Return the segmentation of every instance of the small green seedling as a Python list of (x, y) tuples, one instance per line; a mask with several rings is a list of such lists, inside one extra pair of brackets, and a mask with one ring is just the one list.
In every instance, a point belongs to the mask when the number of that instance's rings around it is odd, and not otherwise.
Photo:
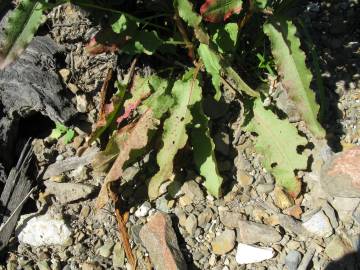
[(56, 123), (56, 127), (53, 129), (51, 135), (50, 133), (50, 137), (54, 139), (59, 139), (63, 134), (64, 136), (64, 140), (65, 144), (66, 144), (70, 143), (73, 139), (75, 135), (75, 133), (73, 129), (69, 128), (64, 125), (60, 123)]

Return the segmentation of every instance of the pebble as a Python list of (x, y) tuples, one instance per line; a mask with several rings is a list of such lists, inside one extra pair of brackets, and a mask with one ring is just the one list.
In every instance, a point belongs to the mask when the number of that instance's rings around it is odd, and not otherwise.
[(68, 69), (62, 68), (64, 69), (60, 69), (59, 72), (59, 73), (65, 83), (66, 82), (69, 80), (70, 74), (70, 70)]
[(211, 242), (212, 250), (215, 254), (219, 255), (223, 255), (229, 252), (234, 248), (235, 244), (235, 234), (234, 230), (226, 229), (220, 235), (216, 236), (214, 240)]
[(165, 213), (158, 212), (151, 217), (148, 223), (144, 225), (140, 231), (139, 235), (142, 242), (148, 252), (155, 269), (160, 270), (176, 269), (183, 270), (187, 269), (185, 261), (179, 247), (175, 232), (172, 226), (171, 218)]
[(117, 242), (114, 247), (113, 250), (113, 254), (112, 258), (113, 266), (116, 267), (123, 267), (123, 266), (125, 262), (125, 252), (120, 242)]
[(96, 262), (84, 262), (81, 267), (82, 270), (102, 270), (103, 268)]
[(274, 184), (266, 183), (265, 184), (261, 184), (257, 185), (257, 187), (256, 188), (257, 192), (266, 194), (269, 193), (274, 190), (275, 187)]
[(326, 215), (329, 219), (331, 225), (335, 230), (339, 225), (338, 221), (336, 215), (336, 214), (332, 206), (327, 202), (325, 202), (322, 208), (322, 209)]
[(239, 220), (243, 220), (244, 218), (243, 214), (235, 212), (225, 211), (221, 210), (223, 211), (219, 211), (220, 220), (223, 225), (229, 228), (231, 228), (233, 229), (238, 227), (238, 224)]
[(209, 208), (207, 208), (199, 214), (198, 219), (198, 226), (203, 228), (209, 223), (213, 216), (213, 213), (211, 209)]
[(114, 243), (111, 239), (110, 241), (105, 242), (103, 246), (101, 246), (98, 250), (98, 254), (103, 257), (108, 258), (112, 254), (113, 246), (114, 248)]
[(197, 226), (197, 219), (195, 215), (194, 214), (190, 214), (187, 218), (185, 222), (185, 228), (187, 232), (191, 235), (193, 235), (195, 233)]
[(289, 251), (285, 258), (285, 265), (287, 270), (297, 270), (297, 268), (301, 261), (301, 253), (296, 250), (293, 250)]
[(180, 192), (185, 195), (180, 197), (179, 202), (181, 206), (184, 206), (199, 202), (203, 200), (204, 200), (204, 196), (203, 192), (199, 186), (198, 183), (193, 180), (190, 181), (186, 182), (185, 182), (181, 188)]
[(140, 217), (145, 217), (148, 213), (151, 208), (151, 204), (149, 202), (145, 202), (135, 211), (134, 215), (139, 218)]
[(322, 169), (320, 179), (322, 188), (329, 194), (332, 196), (341, 197), (360, 197), (360, 166), (358, 166), (360, 163), (360, 146), (356, 146), (336, 154), (330, 159), (326, 162)]
[(307, 220), (303, 222), (303, 226), (310, 232), (317, 236), (322, 237), (328, 237), (333, 234), (333, 229), (330, 223), (328, 218), (324, 213), (323, 211), (319, 211), (313, 215)]
[(216, 264), (217, 258), (216, 260), (216, 255), (215, 254), (211, 254), (210, 258), (209, 259), (209, 264), (210, 266), (214, 266)]
[(238, 242), (247, 244), (260, 243), (268, 244), (278, 242), (282, 239), (282, 236), (278, 233), (276, 229), (268, 225), (243, 220), (239, 220), (238, 223), (237, 238)]
[(64, 204), (88, 198), (88, 196), (92, 194), (95, 190), (95, 186), (77, 183), (62, 183), (47, 181), (44, 182), (44, 183), (46, 187), (46, 192), (50, 194), (54, 194), (56, 198), (60, 203)]
[(274, 250), (271, 248), (245, 244), (241, 243), (239, 243), (237, 247), (236, 256), (236, 262), (241, 265), (243, 264), (247, 264), (259, 262), (272, 258), (275, 254)]
[(345, 256), (347, 254), (353, 251), (351, 244), (337, 235), (335, 235), (328, 245), (327, 243), (324, 253), (328, 256), (333, 260), (338, 260)]
[(33, 246), (59, 245), (64, 245), (68, 244), (71, 239), (71, 231), (63, 219), (57, 219), (48, 214), (43, 215), (34, 217), (27, 221), (26, 225), (20, 232), (18, 236), (19, 241), (28, 245)]
[(47, 261), (46, 260), (42, 260), (42, 261), (37, 262), (37, 264), (36, 264), (39, 269), (40, 270), (51, 270), (51, 269)]
[[(78, 94), (80, 95), (76, 95), (76, 107), (78, 111), (78, 112), (83, 113), (87, 112), (88, 102), (86, 96), (83, 94)], [(69, 89), (72, 91), (74, 90)]]
[(245, 171), (241, 170), (237, 170), (237, 182), (243, 187), (245, 187), (251, 185), (253, 181), (253, 177), (248, 175)]

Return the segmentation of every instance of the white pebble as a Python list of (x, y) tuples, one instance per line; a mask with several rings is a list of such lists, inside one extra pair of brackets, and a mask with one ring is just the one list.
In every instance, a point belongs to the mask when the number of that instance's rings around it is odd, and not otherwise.
[(318, 236), (323, 237), (328, 237), (333, 234), (333, 229), (330, 223), (328, 218), (324, 213), (323, 211), (320, 211), (310, 217), (307, 221), (303, 222), (303, 226), (310, 232)]
[(151, 208), (151, 205), (147, 202), (143, 203), (135, 212), (134, 215), (139, 218), (140, 217), (145, 217), (148, 213)]
[(250, 245), (239, 243), (237, 249), (236, 256), (236, 260), (238, 264), (247, 264), (259, 262), (272, 258), (275, 254), (273, 249), (271, 248), (255, 246), (256, 245)]

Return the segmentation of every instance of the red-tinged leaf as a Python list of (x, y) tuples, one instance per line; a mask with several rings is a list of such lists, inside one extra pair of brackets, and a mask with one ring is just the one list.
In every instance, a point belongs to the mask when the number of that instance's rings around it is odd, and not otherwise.
[(233, 14), (239, 14), (242, 8), (242, 0), (206, 0), (206, 2), (201, 6), (200, 11), (201, 14), (206, 21), (213, 22), (221, 22), (226, 20)]
[(125, 109), (124, 113), (119, 117), (118, 117), (116, 121), (118, 125), (119, 124), (124, 120), (127, 119), (134, 110), (138, 107), (141, 102), (141, 100), (137, 100), (137, 101), (134, 102), (136, 103), (132, 103), (128, 105)]
[(129, 124), (119, 131), (118, 135), (125, 139), (120, 143), (119, 147), (120, 151), (119, 154), (105, 179), (102, 187), (98, 196), (96, 203), (96, 207), (99, 209), (103, 207), (107, 203), (109, 199), (109, 184), (118, 180), (122, 176), (124, 163), (129, 160), (131, 152), (134, 150), (138, 150), (143, 148), (147, 145), (148, 141), (148, 132), (156, 128), (157, 122), (153, 117), (152, 109), (151, 111), (150, 109), (145, 112), (137, 122)]

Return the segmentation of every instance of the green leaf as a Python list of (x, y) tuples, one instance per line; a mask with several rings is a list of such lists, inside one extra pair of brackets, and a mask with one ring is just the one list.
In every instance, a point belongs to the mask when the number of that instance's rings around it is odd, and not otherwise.
[(180, 17), (190, 26), (194, 28), (197, 28), (201, 22), (202, 19), (200, 15), (193, 11), (193, 6), (191, 2), (187, 0), (175, 0), (174, 3), (175, 8), (178, 10), (179, 14)]
[(305, 54), (300, 48), (300, 41), (298, 37), (296, 37), (296, 28), (291, 21), (280, 20), (278, 21), (272, 21), (264, 25), (264, 31), (271, 41), (272, 51), (278, 70), (278, 72), (283, 78), (282, 82), (288, 92), (289, 96), (295, 104), (301, 116), (314, 136), (318, 138), (325, 138), (325, 131), (317, 120), (319, 110), (319, 106), (316, 102), (315, 98), (315, 94), (310, 88), (310, 84), (312, 79), (312, 75), (305, 63)]
[(219, 73), (221, 69), (220, 60), (217, 54), (212, 51), (209, 47), (210, 46), (201, 43), (198, 49), (198, 52), (205, 66), (206, 71), (211, 75), (212, 79), (212, 83), (216, 91), (215, 97), (214, 95), (215, 100), (219, 101), (221, 97), (221, 92), (220, 88), (221, 80), (220, 73)]
[(130, 41), (122, 48), (122, 51), (129, 54), (137, 54), (144, 53), (148, 55), (152, 55), (158, 48), (163, 42), (158, 36), (156, 32), (155, 31), (151, 31), (143, 30), (145, 31), (140, 31), (135, 34), (134, 35)]
[(224, 21), (230, 17), (233, 13), (239, 14), (242, 8), (242, 0), (206, 0), (206, 2), (201, 6), (200, 11), (201, 14), (206, 21), (213, 22), (220, 22)]
[(174, 104), (170, 110), (170, 116), (165, 120), (163, 129), (164, 129), (162, 136), (162, 147), (157, 155), (157, 162), (159, 166), (159, 170), (150, 180), (148, 192), (151, 200), (155, 199), (159, 194), (159, 189), (162, 183), (170, 179), (173, 172), (173, 160), (177, 152), (184, 147), (188, 139), (188, 136), (186, 132), (186, 125), (191, 122), (192, 117), (189, 109), (193, 104), (201, 99), (200, 95), (201, 91), (198, 80), (192, 76), (193, 70), (185, 75), (183, 78), (175, 82), (172, 90), (172, 94), (175, 100)]
[[(255, 142), (255, 148), (257, 152), (263, 155), (263, 166), (274, 175), (277, 184), (286, 188), (287, 191), (297, 193), (299, 190), (299, 182), (295, 177), (294, 170), (301, 169), (306, 169), (308, 157), (298, 153), (297, 150), (298, 146), (307, 144), (307, 140), (299, 135), (297, 130), (287, 119), (281, 120), (270, 110), (264, 108), (261, 100), (258, 97), (254, 102), (253, 107), (247, 110), (247, 121), (244, 127), (246, 131), (258, 133)], [(251, 110), (253, 110), (253, 115), (251, 119)]]
[(129, 28), (128, 23), (129, 25), (129, 21), (128, 19), (125, 15), (121, 15), (118, 20), (114, 22), (111, 26), (111, 27), (114, 32), (119, 34), (125, 31)]
[(62, 135), (63, 134), (66, 132), (67, 132), (68, 128), (62, 124), (61, 123), (57, 123), (56, 122), (55, 127), (52, 131), (50, 135), (51, 138), (55, 139), (59, 139)]
[(263, 9), (267, 6), (267, 2), (269, 1), (266, 0), (255, 0), (254, 3), (255, 7), (258, 9)]
[(211, 36), (212, 36), (212, 40), (217, 47), (219, 53), (233, 53), (236, 48), (238, 33), (238, 24), (236, 23), (227, 23), (225, 26), (216, 24), (212, 24), (211, 26), (215, 26), (211, 29), (213, 33)]
[(22, 0), (16, 8), (11, 13), (5, 26), (4, 35), (0, 44), (0, 69), (4, 68), (9, 64), (16, 59), (19, 54), (24, 50), (31, 41), (35, 33), (40, 25), (45, 19), (43, 12), (44, 7), (41, 2), (33, 0)]
[(218, 171), (216, 159), (214, 151), (215, 146), (211, 137), (208, 124), (209, 120), (207, 116), (203, 112), (202, 104), (199, 102), (194, 105), (192, 110), (193, 120), (191, 124), (191, 141), (193, 146), (193, 150), (195, 163), (199, 170), (201, 175), (205, 178), (205, 186), (210, 194), (218, 198), (220, 197), (221, 193), (221, 186), (223, 179), (220, 175)]
[(65, 134), (64, 137), (64, 143), (66, 144), (70, 143), (73, 139), (75, 135), (75, 133), (73, 129), (68, 129)]

